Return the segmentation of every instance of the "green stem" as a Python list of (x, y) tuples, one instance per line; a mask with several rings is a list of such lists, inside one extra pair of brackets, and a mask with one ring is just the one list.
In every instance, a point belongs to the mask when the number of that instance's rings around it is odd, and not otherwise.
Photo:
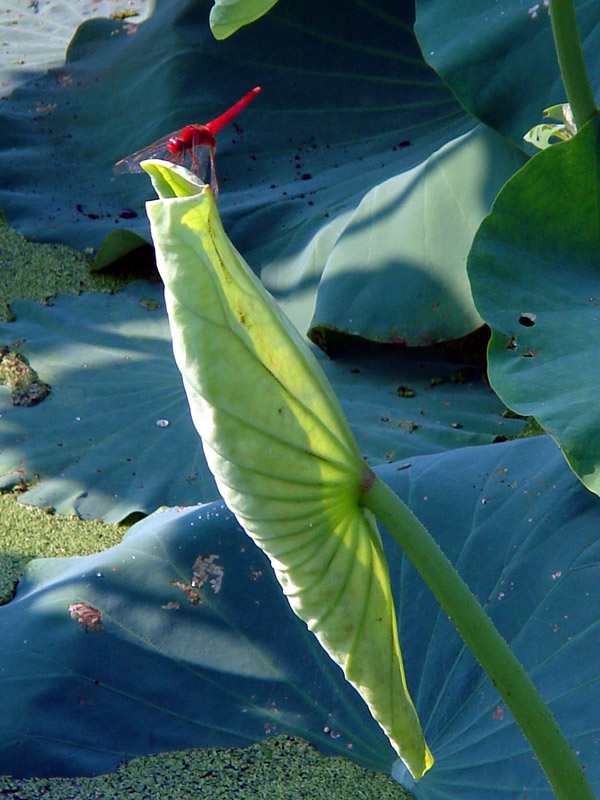
[(371, 510), (398, 542), (480, 663), (529, 742), (558, 800), (595, 800), (594, 794), (574, 754), (550, 710), (508, 645), (497, 631), (492, 622), (431, 535), (410, 510), (385, 483), (377, 478), (362, 496), (362, 504)]
[(595, 116), (598, 110), (595, 101), (584, 62), (582, 47), (578, 31), (575, 11), (574, 0), (550, 0), (550, 13), (556, 50), (563, 82), (566, 93), (578, 131), (587, 122)]

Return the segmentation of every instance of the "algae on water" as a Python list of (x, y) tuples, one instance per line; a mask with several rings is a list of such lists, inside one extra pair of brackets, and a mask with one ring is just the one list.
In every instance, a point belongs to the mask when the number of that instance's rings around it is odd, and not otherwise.
[[(9, 304), (16, 299), (23, 298), (41, 302), (45, 302), (60, 291), (72, 292), (78, 294), (84, 291), (116, 291), (132, 280), (140, 278), (133, 268), (130, 273), (91, 271), (91, 258), (64, 245), (31, 243), (0, 218), (0, 318), (11, 321), (14, 317)], [(130, 257), (135, 261), (135, 254)]]
[(0, 776), (0, 792), (24, 800), (161, 800), (172, 798), (179, 800), (248, 800), (325, 800), (409, 800), (413, 797), (389, 777), (363, 768), (341, 757), (325, 757), (304, 740), (281, 735), (245, 748), (227, 749), (193, 749), (136, 758), (118, 768), (115, 772), (89, 778), (33, 778), (20, 780)]
[(122, 525), (107, 525), (100, 522), (87, 522), (75, 517), (54, 514), (54, 509), (49, 507), (43, 509), (23, 505), (17, 502), (18, 491), (0, 494), (0, 606), (13, 598), (15, 588), (30, 560), (39, 557), (54, 557), (81, 556), (105, 550), (121, 541), (127, 528)]

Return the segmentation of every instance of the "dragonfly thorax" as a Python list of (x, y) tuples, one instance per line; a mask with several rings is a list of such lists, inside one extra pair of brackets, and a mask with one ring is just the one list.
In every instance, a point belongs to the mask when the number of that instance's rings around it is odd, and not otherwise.
[(202, 125), (187, 125), (178, 134), (170, 137), (166, 145), (169, 152), (175, 155), (180, 155), (185, 151), (200, 146), (207, 146), (213, 148), (217, 145), (214, 137), (206, 127)]

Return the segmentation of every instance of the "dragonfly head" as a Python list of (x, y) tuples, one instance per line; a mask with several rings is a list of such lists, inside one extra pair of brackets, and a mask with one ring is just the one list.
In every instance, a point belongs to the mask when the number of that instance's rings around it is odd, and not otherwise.
[(168, 139), (166, 146), (170, 153), (179, 156), (190, 146), (186, 146), (185, 141), (179, 136), (173, 136)]

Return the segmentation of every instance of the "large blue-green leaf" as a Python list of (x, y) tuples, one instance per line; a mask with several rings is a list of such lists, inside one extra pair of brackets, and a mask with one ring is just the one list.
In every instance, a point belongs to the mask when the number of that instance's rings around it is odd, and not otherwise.
[[(413, 469), (394, 474), (393, 466), (381, 467), (380, 476), (394, 486), (436, 538), (515, 653), (550, 706), (596, 791), (600, 791), (600, 720), (596, 711), (600, 702), (597, 569), (600, 555), (600, 542), (596, 534), (600, 519), (600, 502), (578, 483), (548, 436), (418, 459)], [(404, 559), (399, 567), (394, 546), (387, 550), (396, 584), (392, 586), (398, 602), (407, 677), (437, 764), (412, 790), (419, 800), (522, 800), (526, 796), (552, 800), (553, 792), (512, 717), (428, 591)]]
[(472, 302), (470, 286), (464, 266), (476, 230), (503, 184), (523, 163), (523, 157), (490, 129), (480, 125), (467, 134), (441, 148), (417, 166), (380, 184), (367, 193), (349, 220), (326, 261), (320, 284), (312, 327), (347, 331), (376, 340), (398, 342), (419, 346), (462, 336), (480, 326), (481, 320)]
[[(12, 305), (17, 321), (0, 324), (0, 346), (15, 344), (51, 391), (47, 399), (33, 407), (11, 406), (9, 389), (0, 386), (2, 405), (0, 424), (0, 473), (4, 487), (29, 479), (39, 484), (21, 497), (24, 502), (114, 522), (133, 512), (151, 513), (159, 505), (182, 505), (215, 499), (217, 494), (189, 416), (187, 403), (173, 356), (161, 285), (139, 282), (114, 295), (89, 293), (78, 297), (61, 293), (48, 306), (20, 300)], [(436, 350), (407, 351), (400, 347), (364, 345), (360, 348), (353, 344), (354, 353), (331, 361), (320, 354), (319, 359), (342, 402), (364, 456), (371, 465), (472, 444), (490, 443), (495, 437), (515, 435), (523, 423), (502, 417), (504, 406), (481, 379), (477, 370), (447, 360)], [(413, 397), (398, 396), (402, 386), (415, 393)]]
[[(267, 732), (299, 732), (326, 752), (337, 752), (386, 772), (392, 767), (393, 751), (354, 693), (290, 611), (263, 557), (219, 503), (206, 507), (161, 512), (135, 525), (120, 546), (92, 557), (32, 562), (13, 602), (0, 608), (0, 673), (2, 681), (0, 774), (80, 774), (104, 771), (137, 753), (199, 745), (234, 745), (263, 738)], [(557, 716), (597, 792), (600, 788), (598, 638), (599, 501), (574, 478), (551, 439), (544, 437), (415, 458), (410, 469), (398, 471), (395, 464), (377, 470), (428, 526), (515, 651)], [(437, 763), (412, 791), (421, 800), (523, 800), (524, 793), (542, 800), (553, 798), (542, 774), (518, 728), (424, 584), (384, 531), (409, 684)], [(219, 593), (207, 582), (199, 590), (201, 603), (192, 607), (186, 598), (196, 558), (216, 555), (211, 563), (224, 569)], [(67, 609), (78, 602), (100, 610), (102, 630), (84, 631)], [(397, 763), (394, 773), (407, 783)]]
[[(416, 32), (426, 59), (447, 83), (464, 107), (484, 122), (523, 146), (522, 138), (533, 126), (542, 121), (543, 109), (566, 100), (555, 51), (547, 2), (514, 2), (510, 0), (416, 0), (417, 17)], [(575, 4), (586, 63), (592, 85), (596, 92), (600, 91), (599, 27), (600, 10), (597, 4), (576, 0)]]
[[(208, 27), (209, 0), (182, 0), (176, 4), (158, 0), (153, 14), (141, 26), (98, 19), (80, 26), (70, 46), (66, 65), (13, 92), (0, 116), (0, 168), (4, 177), (0, 202), (11, 223), (29, 237), (98, 249), (109, 232), (126, 229), (148, 236), (142, 207), (149, 194), (144, 179), (129, 175), (112, 177), (112, 163), (186, 123), (208, 121), (258, 83), (264, 91), (219, 138), (217, 165), (221, 186), (220, 202), (225, 225), (234, 241), (301, 331), (308, 329), (319, 293), (318, 324), (389, 342), (403, 338), (421, 344), (465, 334), (479, 324), (464, 279), (464, 259), (476, 222), (489, 208), (490, 198), (521, 162), (511, 146), (481, 129), (473, 141), (459, 138), (475, 125), (431, 68), (426, 65), (413, 34), (413, 3), (399, 3), (391, 11), (385, 0), (372, 4), (289, 0), (224, 42), (216, 42)], [(344, 256), (359, 227), (370, 243), (368, 251), (361, 245), (363, 268), (373, 280), (373, 290), (361, 289), (361, 305), (345, 316), (340, 298), (346, 295)], [(386, 285), (392, 270), (395, 286), (409, 273), (412, 292), (423, 291), (423, 336), (411, 332), (405, 304), (392, 304)], [(452, 220), (452, 241), (446, 241), (443, 263), (431, 253), (441, 220)], [(435, 185), (436, 201), (422, 208), (423, 192)], [(390, 241), (398, 245), (403, 257), (389, 263)], [(114, 257), (131, 246), (118, 240), (110, 247)], [(338, 257), (335, 242), (350, 224)], [(445, 185), (445, 168), (453, 166), (452, 185)], [(378, 319), (373, 319), (369, 301), (380, 308)], [(423, 232), (414, 238), (414, 224)], [(352, 216), (365, 197), (357, 218)]]
[(115, 523), (133, 512), (150, 513), (159, 506), (213, 500), (218, 494), (190, 420), (180, 382), (173, 365), (160, 285), (139, 282), (115, 296), (105, 294), (59, 295), (50, 307), (23, 300), (12, 304), (19, 321), (0, 326), (2, 344), (17, 343), (17, 350), (28, 358), (38, 377), (52, 388), (49, 395), (39, 404), (29, 407), (11, 405), (7, 387), (0, 388), (4, 402), (0, 430), (0, 472), (4, 486), (28, 479), (40, 483), (21, 498), (26, 502), (53, 507), (64, 513), (76, 513), (85, 518), (102, 518)]
[[(206, 506), (160, 511), (130, 529), (122, 544), (100, 554), (81, 558), (32, 561), (13, 601), (0, 608), (0, 742), (0, 774), (29, 775), (93, 774), (110, 769), (133, 755), (196, 746), (239, 746), (290, 730), (313, 740), (328, 752), (346, 753), (374, 766), (393, 763), (394, 753), (360, 699), (300, 620), (291, 612), (266, 559), (243, 532), (221, 502)], [(68, 606), (82, 603), (101, 612), (100, 624), (79, 623), (76, 609), (71, 619)]]
[(51, 67), (58, 67), (63, 64), (67, 47), (75, 29), (86, 18), (106, 16), (120, 12), (137, 22), (142, 20), (149, 0), (129, 0), (120, 8), (111, 0), (28, 0), (11, 0), (9, 7), (3, 6), (0, 21), (0, 91), (4, 100), (14, 88)]
[(494, 332), (489, 349), (489, 377), (494, 388), (510, 407), (522, 414), (535, 416), (560, 446), (573, 469), (588, 488), (600, 494), (600, 407), (599, 403), (600, 357), (597, 345), (598, 309), (598, 264), (600, 260), (598, 121), (592, 120), (573, 140), (547, 149), (530, 161), (502, 190), (489, 217), (482, 223), (469, 258), (469, 271), (478, 308)]
[(392, 346), (352, 344), (352, 354), (343, 354), (330, 361), (321, 358), (320, 362), (330, 380), (348, 418), (363, 455), (371, 465), (393, 462), (423, 454), (490, 442), (516, 436), (523, 428), (523, 421), (506, 416), (506, 410), (488, 386), (483, 369), (456, 362), (437, 348), (408, 349)]

